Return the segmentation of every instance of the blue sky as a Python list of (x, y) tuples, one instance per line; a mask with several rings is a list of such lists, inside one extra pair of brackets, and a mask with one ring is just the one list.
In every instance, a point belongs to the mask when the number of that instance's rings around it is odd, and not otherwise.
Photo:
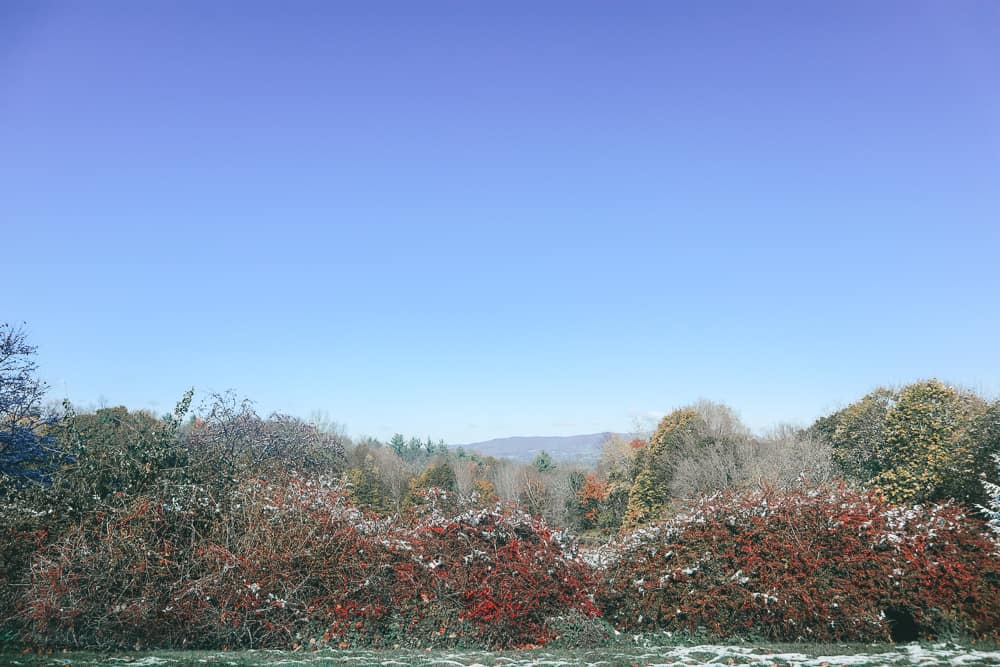
[(262, 411), (325, 412), (355, 435), (405, 433), (463, 442), (510, 435), (552, 435), (631, 429), (634, 420), (703, 398), (727, 402), (758, 430), (781, 421), (806, 423), (880, 385), (934, 376), (995, 396), (1000, 394), (1000, 4), (993, 2), (357, 2), (8, 2), (0, 3), (0, 221), (7, 287), (0, 293), (0, 319), (26, 323), (54, 398), (166, 410), (192, 384), (200, 394), (231, 388), (256, 400)]

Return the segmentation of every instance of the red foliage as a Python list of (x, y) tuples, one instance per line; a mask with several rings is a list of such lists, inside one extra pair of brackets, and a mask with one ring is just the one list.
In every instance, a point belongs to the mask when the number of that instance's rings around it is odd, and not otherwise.
[(584, 530), (597, 527), (599, 515), (604, 508), (608, 495), (608, 484), (605, 480), (592, 473), (587, 475), (573, 497), (570, 508), (575, 518), (575, 525)]
[(889, 506), (875, 495), (836, 487), (812, 491), (731, 492), (701, 499), (668, 522), (634, 532), (623, 539), (604, 571), (599, 600), (608, 618), (622, 627), (704, 631), (717, 636), (751, 635), (777, 640), (809, 639), (817, 641), (888, 640), (891, 628), (885, 612), (909, 614), (925, 637), (946, 630), (979, 636), (996, 635), (1000, 626), (1000, 562), (997, 545), (954, 504), (906, 510)]
[(279, 485), (251, 479), (217, 499), (201, 487), (173, 488), (170, 498), (120, 496), (51, 544), (40, 542), (19, 612), (35, 643), (96, 646), (275, 647), (452, 643), (461, 639), (495, 647), (540, 644), (550, 638), (547, 622), (556, 617), (597, 616), (592, 590), (611, 621), (626, 629), (665, 628), (786, 640), (804, 638), (820, 641), (886, 639), (889, 631), (885, 611), (909, 613), (926, 636), (945, 630), (994, 637), (1000, 629), (1000, 558), (997, 545), (953, 504), (908, 510), (889, 506), (876, 497), (837, 487), (816, 491), (732, 493), (699, 500), (671, 521), (624, 537), (597, 585), (571, 539), (523, 513), (501, 506), (443, 516), (435, 494), (407, 521), (378, 519), (353, 506), (332, 486), (295, 480)]
[(594, 584), (589, 567), (576, 557), (576, 544), (563, 533), (552, 531), (544, 522), (519, 511), (497, 507), (466, 513), (453, 518), (428, 517), (414, 528), (409, 536), (424, 575), (420, 582), (420, 599), (445, 601), (446, 612), (441, 626), (461, 632), (466, 628), (488, 645), (507, 646), (543, 642), (548, 639), (545, 621), (551, 617), (576, 611), (586, 616), (596, 616), (597, 611), (588, 594)]
[(242, 485), (221, 502), (212, 498), (204, 489), (191, 489), (185, 500), (138, 497), (102, 511), (92, 521), (74, 529), (36, 558), (23, 608), (38, 641), (66, 644), (129, 646), (137, 641), (155, 646), (285, 646), (302, 637), (344, 630), (355, 622), (384, 616), (395, 582), (391, 564), (401, 557), (380, 541), (380, 527), (332, 489), (295, 481), (279, 487), (255, 480)]
[(591, 583), (586, 566), (576, 559), (571, 544), (531, 517), (497, 508), (445, 519), (432, 510), (405, 526), (364, 514), (331, 487), (294, 481), (281, 485), (249, 481), (220, 502), (195, 487), (186, 499), (123, 498), (43, 551), (36, 557), (21, 614), (30, 621), (35, 642), (98, 646), (231, 646), (286, 647), (306, 642), (381, 645), (415, 636), (418, 644), (470, 635), (491, 646), (508, 646), (545, 640), (544, 620), (574, 610), (597, 613), (586, 593)]

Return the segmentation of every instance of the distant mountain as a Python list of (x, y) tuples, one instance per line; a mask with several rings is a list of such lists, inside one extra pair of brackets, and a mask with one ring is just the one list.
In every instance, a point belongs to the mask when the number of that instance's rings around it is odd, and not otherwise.
[(474, 451), (487, 456), (507, 458), (523, 462), (529, 462), (540, 452), (544, 450), (556, 460), (578, 462), (582, 464), (595, 464), (600, 458), (603, 444), (615, 433), (609, 432), (569, 436), (530, 436), (499, 438), (486, 441), (452, 446)]

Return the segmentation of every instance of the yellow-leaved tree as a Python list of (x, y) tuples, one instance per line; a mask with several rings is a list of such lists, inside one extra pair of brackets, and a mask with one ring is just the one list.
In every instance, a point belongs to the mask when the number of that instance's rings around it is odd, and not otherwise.
[(932, 379), (911, 384), (897, 390), (880, 388), (839, 412), (819, 420), (813, 428), (833, 444), (834, 459), (847, 477), (878, 487), (892, 503), (918, 503), (952, 498), (966, 502), (977, 502), (983, 496), (978, 474), (997, 445), (983, 423), (991, 412), (990, 405), (979, 396)]
[(665, 459), (669, 454), (672, 442), (676, 442), (677, 437), (699, 419), (699, 413), (690, 407), (672, 411), (661, 420), (648, 445), (636, 451), (636, 476), (629, 493), (628, 504), (622, 528), (627, 529), (645, 524), (660, 517), (666, 507), (670, 497), (669, 467), (665, 465)]

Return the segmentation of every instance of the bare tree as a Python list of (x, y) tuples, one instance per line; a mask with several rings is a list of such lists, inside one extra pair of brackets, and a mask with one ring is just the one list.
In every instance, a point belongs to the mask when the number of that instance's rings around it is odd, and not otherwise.
[(836, 472), (832, 457), (832, 446), (816, 434), (787, 424), (780, 424), (758, 441), (758, 453), (754, 460), (755, 467), (750, 476), (758, 479), (758, 483), (767, 483), (778, 486), (788, 486), (794, 484), (816, 485), (834, 479)]
[(760, 487), (766, 485), (784, 487), (796, 484), (816, 484), (829, 480), (833, 475), (830, 446), (803, 430), (787, 425), (778, 426), (763, 437), (755, 437), (731, 409), (724, 405), (701, 401), (694, 406), (700, 418), (691, 429), (679, 433), (666, 455), (672, 497), (685, 497), (732, 488)]
[(408, 489), (409, 480), (413, 477), (412, 465), (406, 463), (390, 448), (383, 446), (375, 446), (370, 449), (370, 454), (373, 458), (375, 466), (389, 495), (395, 511), (400, 510)]
[(517, 502), (520, 498), (523, 482), (522, 466), (510, 460), (497, 460), (492, 469), (492, 481), (498, 498), (505, 502)]
[(476, 480), (479, 466), (475, 461), (469, 460), (455, 460), (452, 464), (456, 480), (456, 490), (461, 498), (466, 499), (470, 497), (475, 489), (474, 484)]

